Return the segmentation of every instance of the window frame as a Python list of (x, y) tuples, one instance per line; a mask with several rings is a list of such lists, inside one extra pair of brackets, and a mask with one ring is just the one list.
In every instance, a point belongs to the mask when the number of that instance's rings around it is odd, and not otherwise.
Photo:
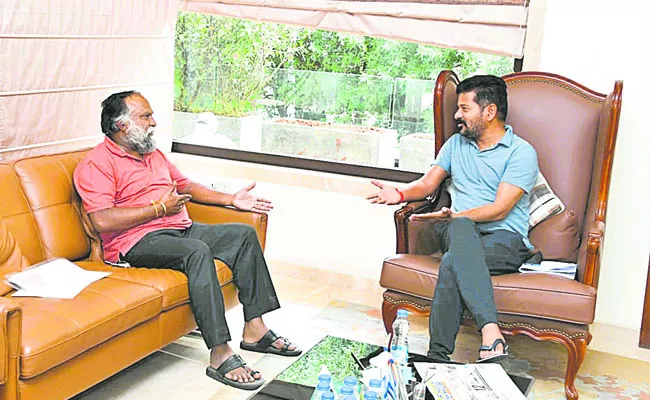
[(246, 150), (230, 149), (172, 141), (172, 152), (177, 153), (201, 156), (266, 165), (337, 174), (365, 178), (406, 183), (420, 178), (424, 173), (386, 168), (306, 158), (250, 151)]

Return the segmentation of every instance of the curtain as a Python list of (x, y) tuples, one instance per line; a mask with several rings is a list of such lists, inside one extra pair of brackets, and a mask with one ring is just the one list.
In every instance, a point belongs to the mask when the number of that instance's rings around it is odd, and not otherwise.
[(185, 11), (214, 14), (231, 17), (298, 25), (308, 27), (419, 43), (501, 55), (518, 58), (523, 56), (528, 8), (528, 0), (314, 0), (182, 0), (181, 8)]
[(177, 0), (0, 0), (0, 159), (10, 159), (69, 150), (91, 146), (103, 140), (100, 124), (101, 101), (114, 92), (132, 89), (140, 91), (150, 101), (157, 121), (156, 138), (160, 149), (171, 150), (171, 116), (173, 108), (174, 29), (178, 4)]

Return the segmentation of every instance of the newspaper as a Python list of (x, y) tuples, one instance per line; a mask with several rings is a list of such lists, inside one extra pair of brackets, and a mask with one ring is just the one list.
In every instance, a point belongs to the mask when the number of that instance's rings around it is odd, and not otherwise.
[(35, 265), (26, 270), (19, 272), (5, 275), (5, 281), (8, 285), (17, 290), (12, 296), (19, 297), (38, 297), (68, 299), (72, 299), (91, 283), (110, 275), (110, 272), (106, 272), (88, 271), (81, 268), (64, 258), (55, 258)]
[(510, 378), (500, 364), (459, 364), (423, 363), (413, 363), (422, 378), (427, 380), (426, 387), (436, 400), (526, 400), (526, 398)]
[(577, 264), (573, 263), (560, 262), (556, 261), (548, 261), (544, 260), (539, 264), (524, 264), (519, 268), (519, 272), (524, 273), (545, 273), (565, 277), (573, 280), (575, 277), (577, 269)]

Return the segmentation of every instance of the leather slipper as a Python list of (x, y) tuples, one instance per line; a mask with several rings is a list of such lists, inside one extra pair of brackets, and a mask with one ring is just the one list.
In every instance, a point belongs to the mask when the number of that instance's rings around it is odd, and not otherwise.
[[(220, 366), (216, 368), (209, 366), (206, 369), (206, 375), (213, 379), (214, 379), (221, 383), (243, 390), (255, 390), (261, 387), (265, 382), (264, 378), (257, 379), (252, 382), (241, 382), (227, 378), (225, 375), (233, 370), (241, 367), (245, 367), (246, 364), (242, 358), (238, 355), (234, 354), (224, 361)], [(249, 375), (253, 376), (257, 374), (257, 371), (251, 371)]]
[[(502, 338), (497, 338), (491, 346), (486, 345), (482, 345), (479, 349), (479, 358), (475, 363), (494, 363), (500, 361), (504, 359), (508, 356), (508, 351), (509, 347)], [(496, 354), (484, 358), (480, 358), (481, 351), (496, 351), (496, 347), (500, 344), (503, 345), (503, 353)]]
[[(289, 350), (289, 346), (292, 345), (290, 340), (276, 334), (270, 329), (257, 343), (249, 343), (242, 341), (240, 343), (240, 348), (244, 350), (262, 353), (272, 354), (291, 357), (299, 356), (303, 351), (297, 347), (293, 350)], [(284, 343), (283, 347), (279, 349), (272, 344), (280, 338)]]

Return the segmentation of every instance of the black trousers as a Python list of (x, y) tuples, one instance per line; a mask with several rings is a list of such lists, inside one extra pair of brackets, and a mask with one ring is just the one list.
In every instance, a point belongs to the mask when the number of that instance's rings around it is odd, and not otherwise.
[(507, 230), (484, 231), (471, 220), (467, 218), (457, 218), (432, 225), (442, 242), (444, 254), (441, 260), (437, 285), (434, 294), (429, 322), (430, 338), (428, 356), (434, 358), (448, 360), (455, 348), (455, 340), (459, 329), (464, 307), (473, 315), (479, 331), (486, 323), (497, 323), (497, 313), (490, 276), (518, 272), (518, 268), (533, 255), (525, 244), (521, 235)]
[(214, 263), (215, 258), (225, 263), (232, 270), (234, 282), (239, 291), (239, 301), (243, 306), (245, 322), (280, 307), (261, 248), (254, 229), (250, 225), (240, 224), (230, 224), (208, 225), (194, 222), (192, 226), (184, 230), (166, 229), (149, 233), (124, 255), (120, 258), (135, 267), (174, 269), (185, 273), (188, 279), (190, 303), (198, 326), (208, 348), (228, 342), (231, 338), (225, 317), (225, 306)]

